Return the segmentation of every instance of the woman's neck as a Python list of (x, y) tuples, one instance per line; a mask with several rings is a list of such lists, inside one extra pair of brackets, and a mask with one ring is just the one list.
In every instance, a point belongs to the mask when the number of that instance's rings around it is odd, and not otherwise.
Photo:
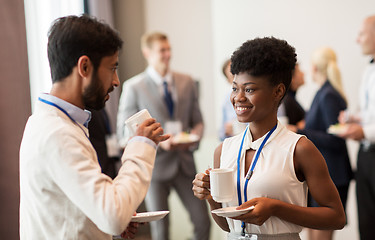
[(324, 84), (327, 80), (327, 76), (323, 74), (317, 74), (315, 78), (315, 81), (320, 87), (324, 85)]
[(268, 120), (266, 120), (251, 122), (249, 124), (249, 129), (252, 135), (252, 137), (253, 141), (254, 141), (262, 137), (274, 127), (277, 123), (277, 118), (275, 114), (275, 117), (272, 118)]

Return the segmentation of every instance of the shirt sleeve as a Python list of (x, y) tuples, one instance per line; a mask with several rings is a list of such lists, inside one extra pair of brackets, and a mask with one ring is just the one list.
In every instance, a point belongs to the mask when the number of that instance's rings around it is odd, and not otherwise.
[(369, 124), (364, 126), (363, 125), (363, 130), (365, 138), (365, 139), (369, 141), (373, 144), (375, 144), (375, 124)]
[(140, 136), (134, 136), (134, 137), (130, 139), (128, 143), (135, 142), (135, 141), (147, 143), (148, 144), (156, 149), (157, 147), (157, 145), (150, 139), (146, 137)]
[(113, 180), (101, 172), (95, 152), (89, 140), (84, 136), (76, 134), (80, 132), (65, 128), (64, 130), (50, 137), (47, 142), (47, 149), (50, 149), (50, 161), (46, 163), (51, 176), (55, 183), (72, 203), (90, 219), (102, 231), (108, 234), (116, 235), (122, 233), (126, 228), (130, 221), (133, 214), (145, 197), (151, 178), (156, 152), (155, 147), (147, 143), (135, 139), (128, 143), (121, 160), (123, 164), (119, 171), (118, 176)]

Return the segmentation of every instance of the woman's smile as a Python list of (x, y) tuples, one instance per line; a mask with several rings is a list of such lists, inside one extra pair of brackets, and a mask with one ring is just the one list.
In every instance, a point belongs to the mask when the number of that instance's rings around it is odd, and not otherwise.
[(237, 115), (241, 115), (250, 110), (251, 108), (252, 107), (238, 106), (235, 105), (235, 111)]

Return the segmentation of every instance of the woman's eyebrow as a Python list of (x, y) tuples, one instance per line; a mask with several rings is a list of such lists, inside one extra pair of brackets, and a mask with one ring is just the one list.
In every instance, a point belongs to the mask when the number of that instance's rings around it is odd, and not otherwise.
[[(252, 84), (257, 84), (253, 82), (247, 82), (241, 85), (246, 85), (244, 86)], [(234, 80), (232, 83), (233, 84), (238, 85)]]

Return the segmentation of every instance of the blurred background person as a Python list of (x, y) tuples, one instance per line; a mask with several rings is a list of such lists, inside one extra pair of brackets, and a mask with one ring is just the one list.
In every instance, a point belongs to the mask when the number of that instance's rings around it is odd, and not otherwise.
[(292, 80), (289, 88), (278, 110), (278, 119), (283, 123), (297, 126), (299, 128), (304, 128), (304, 123), (305, 111), (296, 99), (296, 93), (299, 87), (304, 84), (304, 73), (300, 70), (298, 62), (293, 72)]
[[(341, 82), (341, 75), (337, 65), (337, 60), (335, 52), (330, 48), (324, 47), (316, 50), (312, 56), (312, 77), (314, 82), (318, 84), (321, 88), (317, 91), (310, 108), (305, 117), (305, 129), (294, 129), (297, 133), (305, 135), (312, 141), (322, 154), (327, 164), (330, 175), (339, 192), (342, 204), (345, 209), (347, 199), (349, 184), (353, 176), (353, 174), (349, 159), (346, 143), (344, 139), (328, 133), (327, 131), (330, 126), (338, 123), (338, 118), (340, 111), (347, 109), (346, 99)], [(309, 240), (317, 240), (332, 239), (333, 235), (333, 230), (317, 230), (309, 229)], [(309, 206), (317, 207), (320, 205), (309, 195)]]
[[(145, 200), (147, 211), (168, 210), (168, 198), (171, 190), (174, 189), (186, 208), (194, 227), (194, 239), (200, 240), (209, 239), (210, 227), (207, 204), (195, 198), (192, 189), (192, 182), (196, 173), (193, 153), (198, 148), (198, 144), (203, 135), (204, 126), (198, 100), (198, 92), (196, 84), (190, 76), (172, 71), (170, 68), (171, 48), (167, 37), (164, 33), (155, 32), (142, 35), (141, 42), (142, 52), (148, 64), (147, 70), (124, 82), (119, 105), (117, 132), (121, 143), (125, 145), (130, 136), (124, 125), (125, 120), (142, 109), (147, 109), (151, 115), (161, 123), (167, 133), (178, 134), (158, 148), (150, 187)], [(151, 222), (151, 235), (154, 240), (169, 240), (169, 218), (167, 216), (161, 220)], [(182, 132), (193, 134), (199, 138), (186, 143), (176, 142), (176, 136)]]
[(230, 96), (232, 91), (232, 84), (234, 77), (230, 70), (231, 64), (231, 60), (227, 59), (224, 63), (222, 67), (222, 71), (224, 76), (225, 76), (228, 84), (228, 90), (225, 94), (225, 96), (224, 100), (222, 104), (222, 123), (219, 132), (220, 139), (222, 142), (225, 138), (233, 136), (241, 132), (245, 129), (247, 124), (245, 123), (241, 123), (237, 120), (237, 116), (235, 112), (232, 104), (230, 100)]
[(375, 166), (375, 66), (374, 62), (375, 54), (375, 14), (364, 20), (357, 39), (357, 42), (360, 46), (364, 55), (368, 55), (372, 58), (369, 65), (365, 70), (360, 88), (360, 114), (351, 116), (341, 111), (339, 119), (340, 123), (346, 123), (345, 131), (340, 136), (344, 138), (355, 140), (360, 142), (360, 146), (358, 154), (356, 177), (356, 188), (360, 239), (365, 240), (374, 239), (375, 233), (374, 223), (375, 215), (375, 180), (374, 176)]

